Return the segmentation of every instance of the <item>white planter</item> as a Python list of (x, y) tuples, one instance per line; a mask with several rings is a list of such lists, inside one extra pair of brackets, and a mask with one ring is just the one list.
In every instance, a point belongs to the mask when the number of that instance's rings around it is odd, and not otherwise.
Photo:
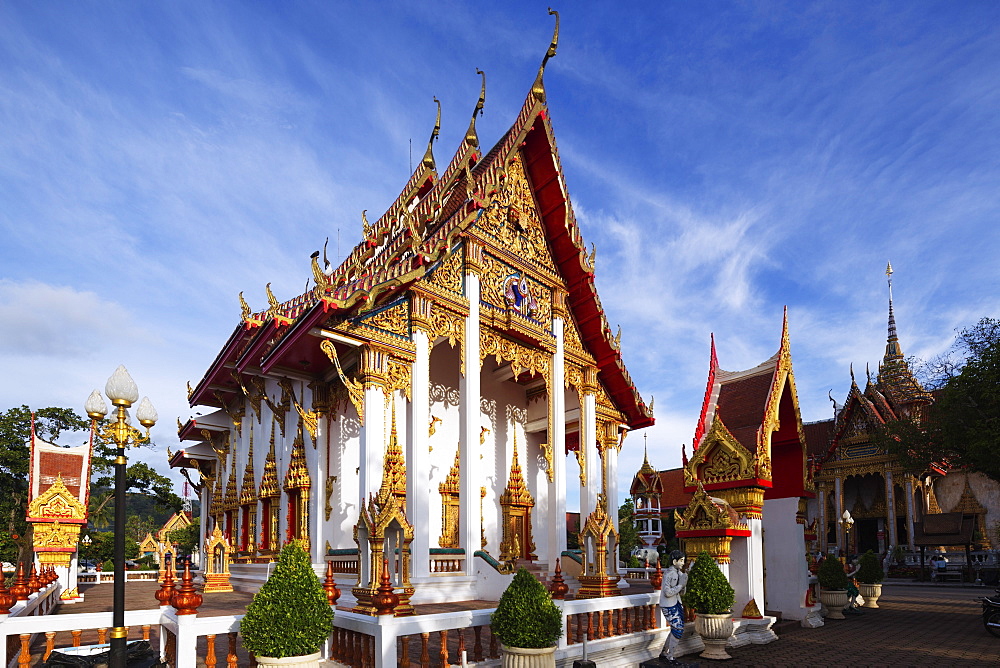
[(874, 584), (869, 584), (859, 583), (858, 587), (861, 595), (864, 599), (864, 607), (869, 608), (878, 608), (877, 601), (881, 594), (882, 587), (882, 583)]
[(502, 668), (555, 668), (555, 653), (556, 647), (530, 649), (524, 648), (508, 647), (501, 644), (502, 654)]
[(320, 652), (308, 655), (277, 658), (260, 656), (256, 657), (258, 668), (319, 668)]
[(732, 658), (726, 651), (726, 644), (733, 633), (734, 625), (731, 613), (721, 614), (707, 614), (697, 613), (695, 620), (695, 630), (701, 637), (705, 645), (705, 650), (700, 654), (701, 658), (717, 660), (723, 660)]
[(827, 618), (840, 620), (845, 619), (843, 611), (848, 602), (848, 595), (847, 590), (831, 590), (821, 589), (820, 596), (823, 606), (827, 609)]

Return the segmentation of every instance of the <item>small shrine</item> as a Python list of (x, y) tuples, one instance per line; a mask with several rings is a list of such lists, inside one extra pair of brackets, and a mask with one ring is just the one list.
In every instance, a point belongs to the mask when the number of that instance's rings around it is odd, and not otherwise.
[(57, 575), (62, 586), (61, 600), (66, 603), (82, 600), (77, 581), (78, 550), (81, 531), (86, 527), (88, 519), (87, 508), (91, 460), (91, 445), (65, 447), (43, 441), (32, 432), (30, 446), (29, 496), (26, 519), (33, 527), (33, 547), (39, 571), (53, 570)]
[(203, 593), (232, 592), (233, 588), (230, 582), (230, 544), (219, 526), (215, 526), (212, 533), (204, 546), (205, 558)]
[(598, 497), (597, 508), (588, 516), (580, 535), (580, 542), (583, 553), (582, 573), (576, 578), (582, 583), (576, 598), (595, 598), (618, 595), (617, 584), (621, 578), (609, 569), (609, 562), (614, 563), (617, 558), (618, 532), (608, 512), (607, 499), (602, 492)]

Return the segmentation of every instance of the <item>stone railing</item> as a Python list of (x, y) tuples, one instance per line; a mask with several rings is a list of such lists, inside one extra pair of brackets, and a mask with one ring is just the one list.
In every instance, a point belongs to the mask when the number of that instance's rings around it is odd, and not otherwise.
[[(335, 613), (333, 633), (322, 654), (333, 665), (355, 668), (388, 668), (461, 664), (464, 657), (470, 666), (499, 667), (499, 644), (488, 628), (493, 608), (404, 617), (382, 616), (375, 617), (339, 610)], [(589, 657), (600, 665), (617, 666), (634, 665), (655, 655), (664, 641), (657, 593), (554, 602), (564, 615), (564, 630), (556, 651), (557, 661), (567, 665), (582, 656), (584, 636), (588, 639)], [(170, 606), (147, 610), (126, 611), (125, 622), (134, 638), (150, 639), (152, 630), (157, 630), (160, 659), (172, 668), (212, 668), (224, 662), (227, 668), (252, 665), (252, 659), (240, 644), (241, 615), (201, 617), (196, 613), (180, 615)], [(32, 612), (48, 609), (44, 601), (51, 597), (58, 600), (58, 586), (51, 586), (52, 594), (41, 592), (30, 601), (17, 604), (6, 618), (0, 617), (0, 641), (14, 640), (3, 668), (30, 665), (30, 644), (37, 633), (46, 633), (45, 658), (58, 646), (79, 646), (85, 634), (101, 642), (112, 622), (112, 613), (66, 614), (39, 619)]]
[[(97, 584), (114, 583), (114, 571), (86, 571), (78, 574), (77, 579), (79, 584)], [(154, 581), (158, 579), (159, 575), (159, 571), (155, 570), (145, 570), (141, 571), (129, 570), (125, 570), (125, 577), (126, 581)]]

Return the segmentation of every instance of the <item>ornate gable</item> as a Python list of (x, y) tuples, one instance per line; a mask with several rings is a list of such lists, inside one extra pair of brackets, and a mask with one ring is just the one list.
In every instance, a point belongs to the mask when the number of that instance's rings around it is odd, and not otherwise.
[[(753, 480), (758, 477), (759, 462), (756, 454), (751, 452), (734, 437), (724, 424), (719, 416), (715, 415), (710, 429), (704, 436), (699, 447), (684, 466), (685, 487), (693, 487), (697, 484), (704, 484), (717, 487), (738, 486), (744, 482)], [(771, 478), (768, 471), (767, 479)]]
[(62, 522), (79, 523), (86, 523), (87, 511), (83, 503), (70, 492), (63, 481), (61, 473), (57, 473), (56, 480), (29, 504), (27, 514), (28, 521), (33, 522), (58, 520)]

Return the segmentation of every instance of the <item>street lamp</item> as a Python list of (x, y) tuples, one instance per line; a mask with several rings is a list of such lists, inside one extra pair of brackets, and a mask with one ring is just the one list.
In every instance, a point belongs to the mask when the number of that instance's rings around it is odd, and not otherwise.
[(845, 510), (841, 518), (840, 522), (844, 529), (845, 541), (845, 553), (850, 552), (849, 533), (855, 522), (849, 511), (850, 510)]
[(126, 652), (127, 630), (124, 624), (125, 596), (125, 518), (126, 468), (125, 448), (130, 445), (137, 446), (149, 441), (149, 430), (155, 423), (158, 416), (148, 397), (144, 397), (137, 408), (136, 416), (145, 430), (145, 435), (130, 424), (128, 410), (138, 399), (138, 388), (124, 366), (120, 365), (108, 380), (105, 389), (107, 396), (117, 408), (114, 421), (102, 427), (98, 425), (107, 415), (107, 406), (99, 390), (93, 390), (85, 404), (85, 409), (92, 422), (92, 431), (106, 443), (113, 443), (117, 448), (117, 455), (114, 462), (115, 474), (114, 572), (113, 611), (113, 627), (110, 636), (109, 668), (124, 668), (126, 664)]

